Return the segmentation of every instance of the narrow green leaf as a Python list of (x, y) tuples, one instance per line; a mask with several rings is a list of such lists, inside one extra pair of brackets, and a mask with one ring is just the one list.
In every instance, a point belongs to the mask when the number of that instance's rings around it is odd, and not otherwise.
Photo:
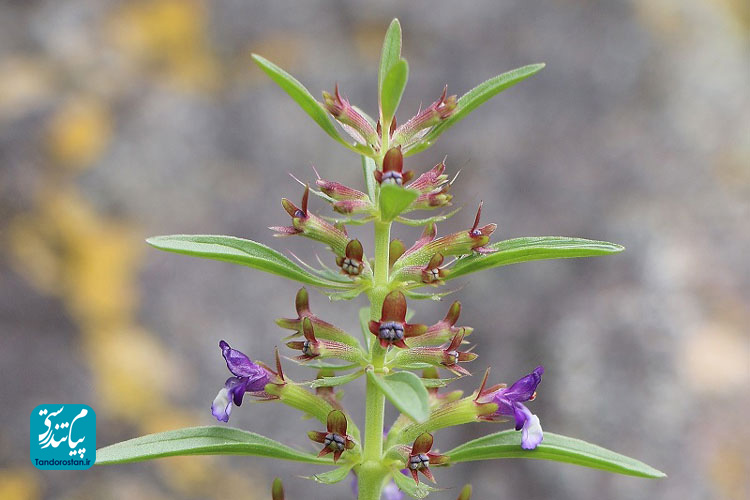
[(424, 499), (432, 492), (438, 491), (437, 489), (429, 486), (422, 482), (418, 484), (409, 476), (404, 475), (399, 470), (394, 470), (392, 474), (393, 479), (399, 489), (413, 498)]
[(559, 237), (522, 237), (503, 241), (489, 245), (498, 251), (490, 254), (469, 256), (457, 260), (451, 268), (446, 279), (453, 279), (470, 273), (501, 266), (537, 260), (542, 260), (601, 256), (620, 252), (624, 250), (622, 246), (612, 243), (579, 238)]
[(534, 450), (523, 450), (520, 445), (521, 433), (512, 430), (508, 430), (485, 436), (463, 444), (446, 453), (450, 458), (450, 463), (503, 458), (524, 458), (550, 460), (588, 467), (621, 474), (650, 478), (663, 478), (665, 474), (642, 462), (581, 440), (546, 432), (542, 443)]
[(319, 483), (328, 484), (334, 484), (339, 482), (346, 478), (354, 464), (347, 464), (340, 467), (323, 473), (315, 474), (305, 478), (311, 479)]
[(414, 201), (419, 195), (419, 191), (404, 188), (393, 184), (386, 184), (381, 186), (379, 202), (381, 216), (381, 220), (386, 221), (391, 221), (396, 217)]
[(368, 370), (367, 375), (370, 380), (377, 385), (387, 398), (397, 409), (417, 422), (424, 422), (429, 416), (429, 406), (428, 393), (419, 377), (410, 372), (402, 371), (391, 374), (385, 377), (379, 376), (373, 370)]
[(398, 19), (393, 19), (385, 35), (381, 52), (381, 56), (378, 74), (378, 95), (380, 100), (382, 93), (383, 82), (386, 76), (394, 64), (395, 64), (401, 59), (402, 31)]
[(304, 269), (277, 251), (260, 243), (250, 240), (228, 236), (210, 235), (170, 235), (151, 237), (146, 240), (148, 244), (158, 249), (190, 256), (205, 258), (244, 265), (303, 283), (325, 288), (348, 289), (352, 287), (352, 283), (337, 282), (314, 275)]
[(332, 463), (330, 459), (319, 458), (312, 454), (296, 450), (271, 439), (257, 434), (228, 427), (209, 426), (180, 429), (147, 435), (101, 448), (97, 452), (97, 465), (135, 462), (171, 456), (202, 455), (249, 455), (327, 465)]
[(343, 385), (356, 379), (363, 375), (363, 371), (356, 371), (356, 372), (349, 374), (338, 376), (327, 377), (321, 378), (306, 382), (311, 388), (328, 387), (333, 387)]
[(258, 66), (278, 85), (326, 132), (332, 138), (349, 149), (357, 152), (361, 154), (372, 154), (368, 147), (360, 145), (353, 145), (343, 138), (334, 124), (328, 113), (323, 107), (300, 82), (284, 70), (270, 61), (257, 54), (252, 54), (252, 57)]
[(381, 105), (381, 109), (384, 123), (390, 124), (393, 117), (400, 103), (408, 78), (408, 65), (405, 59), (401, 59), (393, 65), (386, 75), (382, 84)]
[(370, 200), (374, 203), (376, 198), (376, 181), (374, 175), (374, 173), (377, 168), (375, 161), (371, 158), (362, 154), (362, 164), (363, 172), (365, 183)]
[(457, 110), (448, 118), (433, 128), (423, 139), (421, 143), (405, 152), (405, 156), (413, 155), (430, 147), (441, 134), (461, 120), (472, 111), (485, 102), (500, 92), (535, 74), (544, 68), (545, 64), (533, 64), (512, 70), (487, 80), (474, 88), (459, 98)]

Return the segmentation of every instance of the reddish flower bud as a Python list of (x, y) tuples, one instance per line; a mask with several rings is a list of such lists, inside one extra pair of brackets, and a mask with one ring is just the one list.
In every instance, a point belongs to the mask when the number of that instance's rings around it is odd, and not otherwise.
[(359, 276), (364, 268), (363, 257), (364, 257), (362, 243), (355, 239), (347, 244), (344, 257), (337, 257), (336, 263), (341, 269), (343, 274), (350, 276)]
[(386, 348), (390, 345), (402, 348), (408, 348), (403, 339), (417, 336), (423, 334), (427, 329), (426, 325), (406, 323), (406, 316), (407, 306), (405, 296), (399, 291), (393, 291), (386, 296), (383, 303), (381, 319), (379, 322), (373, 321), (369, 321), (369, 329), (378, 339), (382, 347)]
[(468, 351), (457, 351), (463, 340), (465, 333), (463, 329), (459, 329), (449, 344), (438, 347), (412, 347), (406, 350), (398, 352), (391, 362), (392, 366), (411, 366), (417, 363), (423, 363), (430, 364), (434, 366), (441, 366), (460, 376), (469, 375), (471, 374), (457, 363), (472, 361), (478, 357), (477, 355)]
[(403, 156), (400, 145), (388, 150), (383, 159), (383, 168), (382, 173), (379, 169), (374, 172), (374, 176), (379, 184), (393, 184), (402, 186), (413, 178), (414, 172), (410, 171), (403, 172)]
[(302, 322), (305, 341), (291, 341), (286, 344), (291, 349), (299, 350), (303, 353), (294, 359), (303, 362), (308, 361), (319, 356), (321, 359), (333, 357), (346, 360), (352, 362), (362, 362), (362, 354), (360, 349), (337, 341), (320, 340), (316, 338), (310, 317), (305, 317)]
[(338, 228), (308, 211), (309, 186), (306, 187), (302, 200), (301, 208), (299, 208), (286, 198), (282, 199), (282, 205), (287, 212), (292, 218), (292, 226), (274, 226), (269, 228), (277, 232), (276, 236), (287, 236), (297, 234), (301, 234), (306, 237), (323, 243), (328, 245), (335, 254), (344, 256), (345, 248), (349, 240), (345, 231)]
[(418, 177), (408, 186), (411, 189), (416, 190), (423, 194), (431, 192), (441, 187), (448, 182), (448, 176), (444, 174), (445, 168), (445, 162), (443, 161)]
[(281, 318), (276, 320), (276, 324), (282, 328), (295, 331), (290, 337), (295, 337), (303, 334), (302, 322), (304, 318), (308, 318), (311, 322), (316, 336), (321, 339), (330, 340), (350, 345), (357, 348), (361, 345), (355, 338), (339, 328), (321, 319), (311, 312), (309, 304), (309, 296), (307, 291), (303, 286), (297, 293), (295, 300), (295, 305), (298, 316), (295, 318)]
[(367, 119), (354, 108), (345, 97), (341, 97), (336, 83), (334, 94), (323, 91), (324, 106), (334, 117), (341, 125), (344, 130), (358, 143), (378, 149), (380, 142), (379, 135)]
[(469, 327), (455, 327), (461, 311), (461, 303), (455, 300), (451, 305), (444, 319), (430, 326), (424, 334), (411, 339), (406, 343), (411, 347), (415, 347), (431, 345), (439, 345), (449, 341), (458, 333), (463, 330), (465, 336), (473, 333), (473, 328)]
[(452, 115), (457, 108), (457, 95), (447, 96), (447, 86), (445, 86), (442, 95), (428, 107), (422, 110), (392, 133), (394, 143), (403, 145), (406, 150), (419, 142), (426, 134), (433, 127)]
[(489, 241), (490, 236), (497, 228), (497, 224), (488, 224), (479, 228), (482, 203), (480, 203), (474, 223), (470, 230), (460, 232), (434, 239), (434, 233), (424, 234), (396, 263), (394, 267), (396, 271), (408, 266), (422, 266), (427, 265), (432, 257), (437, 253), (447, 256), (457, 256), (469, 254), (475, 252), (482, 254), (494, 253), (496, 249), (486, 246)]
[(327, 432), (312, 431), (308, 432), (308, 436), (311, 440), (325, 445), (318, 456), (321, 457), (334, 452), (334, 462), (337, 462), (344, 451), (352, 449), (356, 444), (347, 433), (347, 419), (344, 413), (339, 410), (334, 410), (329, 413), (327, 420)]

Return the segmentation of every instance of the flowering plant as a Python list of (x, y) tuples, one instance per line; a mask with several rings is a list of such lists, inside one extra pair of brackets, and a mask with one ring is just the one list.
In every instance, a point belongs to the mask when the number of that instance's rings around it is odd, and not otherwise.
[[(282, 206), (291, 218), (291, 225), (270, 228), (279, 236), (302, 236), (323, 244), (332, 252), (331, 268), (321, 261), (321, 268), (294, 261), (260, 243), (230, 236), (178, 235), (149, 238), (148, 242), (157, 249), (240, 264), (281, 276), (321, 290), (333, 300), (351, 299), (365, 293), (370, 306), (359, 311), (363, 340), (312, 313), (307, 288), (300, 288), (295, 299), (296, 317), (276, 320), (279, 326), (292, 332), (285, 346), (300, 353), (292, 360), (317, 371), (317, 377), (298, 383), (285, 376), (277, 348), (273, 364), (255, 361), (223, 340), (217, 344), (231, 374), (212, 402), (211, 413), (224, 424), (245, 398), (281, 402), (318, 420), (307, 436), (322, 447), (318, 454), (305, 452), (251, 432), (223, 426), (188, 428), (140, 437), (98, 450), (97, 463), (123, 463), (176, 455), (219, 454), (250, 455), (297, 461), (334, 468), (310, 476), (319, 483), (336, 483), (353, 474), (358, 499), (400, 498), (404, 493), (420, 499), (437, 490), (423, 481), (435, 482), (436, 468), (468, 461), (516, 457), (552, 460), (641, 477), (664, 477), (663, 473), (641, 462), (579, 440), (546, 432), (527, 404), (534, 400), (545, 369), (540, 365), (510, 384), (489, 385), (489, 368), (474, 394), (441, 391), (455, 379), (470, 374), (466, 365), (479, 356), (466, 346), (474, 329), (458, 325), (461, 303), (452, 302), (444, 318), (431, 325), (408, 323), (407, 299), (440, 298), (448, 293), (435, 290), (451, 280), (482, 270), (533, 260), (598, 256), (623, 251), (618, 244), (575, 238), (553, 237), (519, 238), (490, 243), (497, 224), (480, 225), (481, 202), (470, 228), (438, 238), (436, 224), (454, 215), (457, 210), (421, 219), (411, 217), (413, 211), (439, 209), (451, 205), (450, 180), (444, 161), (418, 175), (404, 168), (405, 159), (430, 147), (441, 134), (491, 97), (543, 69), (543, 64), (530, 65), (493, 77), (458, 98), (444, 90), (436, 101), (399, 126), (394, 118), (408, 77), (408, 64), (401, 56), (401, 27), (395, 19), (387, 30), (378, 72), (379, 112), (377, 121), (350, 103), (337, 86), (319, 102), (298, 81), (262, 56), (253, 57), (262, 70), (297, 102), (329, 136), (361, 157), (365, 188), (361, 191), (320, 177), (305, 186), (300, 204), (282, 198)], [(486, 435), (440, 454), (432, 448), (438, 430), (475, 422), (501, 422), (511, 420), (515, 428)], [(336, 390), (359, 377), (366, 377), (365, 420), (362, 431), (342, 406)], [(375, 245), (369, 258), (361, 242), (348, 236), (346, 225), (373, 224)], [(420, 237), (409, 247), (390, 235), (394, 222), (424, 228)], [(310, 194), (330, 204), (338, 218), (317, 216), (310, 208)], [(386, 399), (400, 411), (400, 416), (387, 427), (383, 419)], [(275, 480), (272, 490), (274, 500), (284, 498), (281, 483)], [(458, 498), (468, 500), (472, 492), (467, 486)], [(441, 379), (440, 369), (455, 376)]]

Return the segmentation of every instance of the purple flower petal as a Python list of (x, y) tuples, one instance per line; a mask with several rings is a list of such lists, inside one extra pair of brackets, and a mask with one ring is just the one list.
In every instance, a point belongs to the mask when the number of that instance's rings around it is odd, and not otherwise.
[(523, 424), (521, 445), (523, 449), (532, 450), (536, 448), (543, 440), (543, 431), (538, 417), (530, 412), (526, 407), (523, 407), (525, 417), (525, 423)]
[(236, 376), (241, 377), (246, 377), (254, 379), (259, 377), (264, 372), (263, 368), (254, 363), (243, 353), (230, 347), (226, 341), (221, 340), (219, 344), (222, 351), (222, 354), (227, 364), (228, 369)]
[(508, 399), (515, 402), (524, 402), (529, 400), (533, 395), (537, 387), (541, 381), (544, 370), (543, 366), (538, 366), (534, 371), (518, 380), (510, 387), (504, 391), (504, 396)]
[(213, 402), (211, 408), (213, 416), (218, 420), (222, 422), (228, 422), (231, 413), (232, 399), (229, 394), (229, 390), (224, 386), (219, 392)]

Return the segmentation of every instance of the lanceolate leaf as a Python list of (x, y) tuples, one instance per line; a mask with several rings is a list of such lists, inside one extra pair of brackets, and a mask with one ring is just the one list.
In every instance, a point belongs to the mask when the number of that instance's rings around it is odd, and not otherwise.
[(381, 187), (379, 203), (380, 207), (381, 217), (382, 221), (391, 221), (410, 205), (419, 195), (418, 191), (408, 189), (392, 184), (386, 184)]
[(383, 392), (386, 397), (397, 409), (417, 422), (424, 422), (429, 416), (429, 404), (428, 393), (419, 377), (410, 372), (403, 371), (394, 373), (385, 377), (378, 375), (371, 370), (367, 370), (367, 377)]
[(266, 437), (253, 433), (227, 427), (209, 426), (188, 428), (147, 435), (101, 448), (96, 452), (97, 464), (112, 464), (134, 462), (172, 456), (201, 455), (249, 455), (327, 465), (332, 463), (330, 459), (319, 458), (315, 455), (294, 449)]
[(523, 450), (520, 445), (521, 436), (519, 432), (508, 430), (485, 436), (463, 444), (445, 453), (450, 457), (450, 463), (503, 458), (525, 458), (557, 461), (628, 475), (650, 478), (663, 478), (665, 474), (644, 463), (598, 446), (581, 440), (546, 432), (542, 443), (534, 450)]
[(494, 253), (482, 255), (473, 255), (459, 259), (451, 268), (446, 279), (453, 279), (470, 273), (501, 266), (537, 260), (543, 260), (599, 256), (618, 253), (624, 250), (622, 246), (612, 243), (579, 238), (559, 237), (522, 237), (503, 241), (489, 245), (498, 251)]
[(408, 65), (405, 59), (401, 59), (393, 65), (386, 75), (382, 85), (381, 106), (383, 119), (385, 123), (390, 123), (400, 103), (408, 78)]
[[(382, 89), (385, 78), (390, 70), (401, 58), (402, 33), (400, 24), (398, 19), (393, 19), (386, 33), (382, 49), (378, 75), (378, 85), (379, 99), (382, 94)], [(385, 125), (386, 131), (389, 124)]]
[(307, 478), (323, 484), (333, 484), (341, 481), (346, 478), (352, 468), (354, 464), (347, 464), (332, 470), (322, 473), (315, 474)]
[(200, 235), (170, 235), (147, 238), (147, 243), (158, 249), (181, 254), (240, 264), (274, 274), (303, 283), (326, 288), (346, 289), (351, 288), (352, 283), (336, 282), (312, 274), (275, 250), (260, 243), (250, 240), (228, 236)]
[(372, 154), (368, 147), (357, 145), (353, 145), (346, 141), (341, 135), (326, 111), (322, 106), (301, 83), (288, 73), (270, 61), (257, 54), (252, 55), (254, 60), (262, 70), (292, 98), (326, 133), (338, 142), (348, 148), (361, 154)]
[(544, 68), (545, 64), (533, 64), (512, 70), (485, 81), (459, 98), (457, 110), (448, 118), (431, 130), (423, 139), (422, 143), (408, 150), (404, 155), (408, 156), (423, 151), (432, 145), (437, 137), (461, 120), (472, 111), (485, 102), (500, 92), (535, 74)]

